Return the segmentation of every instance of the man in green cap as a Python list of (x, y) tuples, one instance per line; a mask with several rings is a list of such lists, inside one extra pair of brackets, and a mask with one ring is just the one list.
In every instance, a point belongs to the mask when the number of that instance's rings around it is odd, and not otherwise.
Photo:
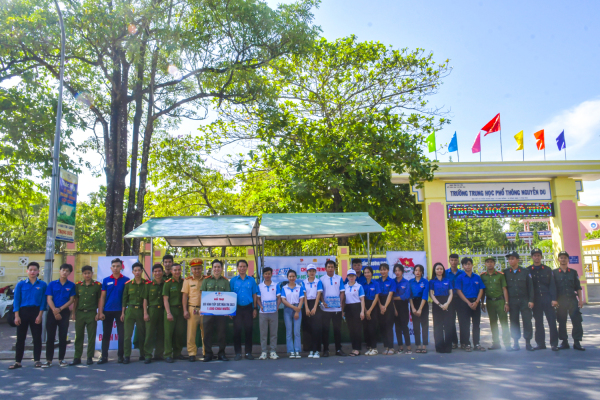
[(496, 262), (493, 257), (489, 257), (485, 260), (486, 270), (481, 276), (485, 286), (484, 295), (485, 302), (482, 301), (482, 309), (488, 312), (493, 341), (492, 346), (487, 349), (490, 350), (501, 349), (499, 334), (498, 319), (502, 327), (502, 337), (506, 351), (513, 351), (510, 342), (510, 334), (508, 324), (508, 317), (507, 313), (509, 309), (508, 302), (508, 296), (506, 279), (503, 272), (497, 271), (495, 267)]
[(85, 330), (87, 329), (88, 342), (87, 355), (87, 365), (92, 365), (95, 348), (96, 332), (98, 317), (98, 311), (102, 290), (101, 283), (93, 280), (93, 269), (90, 265), (82, 267), (83, 281), (76, 283), (76, 294), (73, 307), (71, 319), (75, 321), (75, 348), (74, 359), (69, 365), (73, 366), (81, 364), (81, 358), (83, 351), (83, 347)]
[(582, 319), (582, 315), (580, 310), (583, 306), (583, 295), (577, 271), (568, 267), (569, 261), (569, 255), (565, 250), (558, 253), (559, 267), (553, 271), (555, 279), (558, 299), (557, 317), (558, 325), (558, 334), (559, 338), (562, 342), (558, 349), (569, 349), (567, 326), (567, 316), (570, 316), (572, 327), (572, 336), (574, 340), (573, 348), (577, 350), (584, 351), (585, 349), (580, 342), (583, 336)]
[(519, 341), (521, 336), (520, 317), (522, 317), (523, 323), (523, 336), (526, 341), (526, 350), (530, 351), (534, 350), (530, 342), (533, 336), (532, 316), (532, 312), (534, 297), (533, 281), (528, 269), (519, 267), (520, 255), (516, 252), (511, 252), (506, 256), (510, 267), (504, 270), (504, 274), (507, 284), (511, 333), (514, 343), (513, 350), (520, 350)]
[(142, 278), (143, 265), (138, 261), (132, 265), (132, 271), (135, 278), (125, 283), (125, 288), (123, 292), (122, 311), (121, 319), (124, 323), (124, 364), (129, 364), (132, 350), (132, 339), (134, 328), (137, 328), (137, 338), (140, 357), (140, 361), (145, 360), (144, 354), (145, 328), (143, 305), (143, 298), (147, 281)]
[(166, 280), (162, 292), (165, 310), (164, 331), (165, 338), (164, 345), (164, 352), (166, 363), (173, 363), (175, 359), (183, 360), (187, 359), (181, 353), (185, 343), (187, 325), (184, 317), (182, 301), (182, 294), (183, 280), (181, 276), (182, 271), (180, 264), (173, 264), (172, 269), (172, 278)]
[(144, 320), (146, 323), (146, 333), (144, 345), (145, 355), (145, 364), (150, 364), (152, 361), (152, 353), (154, 349), (154, 359), (158, 361), (163, 360), (164, 348), (164, 311), (163, 288), (164, 283), (163, 276), (164, 272), (161, 264), (155, 264), (152, 269), (153, 280), (147, 283), (145, 289), (143, 303)]

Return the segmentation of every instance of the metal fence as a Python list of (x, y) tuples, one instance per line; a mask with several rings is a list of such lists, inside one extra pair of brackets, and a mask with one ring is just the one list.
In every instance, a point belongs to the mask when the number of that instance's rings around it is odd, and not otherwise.
[(600, 250), (588, 250), (584, 251), (583, 258), (584, 268), (588, 285), (589, 284), (600, 284)]

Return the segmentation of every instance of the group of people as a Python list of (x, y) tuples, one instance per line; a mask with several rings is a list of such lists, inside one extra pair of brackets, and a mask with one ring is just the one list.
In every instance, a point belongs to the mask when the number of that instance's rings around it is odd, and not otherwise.
[[(228, 361), (225, 352), (227, 318), (233, 318), (234, 360), (252, 359), (253, 319), (259, 318), (261, 359), (277, 359), (278, 310), (283, 303), (288, 358), (301, 358), (302, 338), (309, 358), (329, 357), (330, 331), (332, 326), (336, 355), (356, 357), (361, 354), (363, 339), (366, 346), (365, 355), (377, 355), (378, 330), (383, 344), (383, 354), (412, 353), (409, 325), (412, 316), (416, 353), (427, 353), (429, 326), (429, 309), (431, 300), (435, 351), (448, 354), (460, 345), (455, 322), (458, 316), (461, 349), (468, 351), (486, 351), (480, 342), (481, 310), (488, 312), (492, 334), (491, 350), (501, 348), (498, 321), (502, 329), (502, 340), (507, 351), (519, 350), (522, 320), (525, 348), (530, 351), (546, 349), (543, 316), (548, 320), (551, 350), (568, 349), (567, 316), (572, 320), (573, 349), (582, 350), (582, 291), (576, 271), (568, 267), (569, 257), (566, 252), (559, 253), (559, 268), (553, 270), (542, 263), (542, 252), (535, 248), (531, 253), (533, 264), (526, 268), (519, 265), (519, 253), (507, 254), (509, 269), (497, 271), (494, 258), (485, 259), (486, 272), (480, 275), (473, 273), (473, 259), (463, 258), (460, 262), (457, 254), (450, 255), (448, 270), (439, 261), (433, 265), (433, 275), (428, 282), (423, 265), (414, 266), (414, 279), (404, 279), (404, 265), (393, 265), (394, 278), (389, 277), (390, 267), (385, 262), (380, 265), (381, 278), (375, 279), (371, 266), (363, 268), (361, 259), (354, 260), (345, 280), (336, 273), (336, 261), (328, 260), (325, 264), (326, 274), (317, 279), (315, 265), (307, 265), (307, 279), (298, 281), (296, 271), (288, 270), (287, 283), (281, 285), (272, 281), (273, 269), (263, 268), (261, 284), (247, 274), (248, 264), (244, 259), (237, 262), (238, 275), (229, 280), (223, 274), (223, 263), (217, 259), (212, 262), (210, 276), (203, 276), (203, 260), (195, 259), (190, 262), (191, 275), (184, 279), (180, 264), (174, 263), (172, 255), (164, 255), (162, 264), (152, 265), (152, 280), (143, 279), (143, 265), (137, 261), (132, 267), (133, 279), (122, 276), (123, 262), (117, 258), (111, 262), (111, 275), (100, 282), (93, 280), (92, 266), (82, 267), (83, 280), (75, 284), (67, 279), (74, 269), (69, 263), (61, 265), (59, 279), (48, 284), (38, 279), (40, 264), (31, 261), (27, 268), (28, 279), (16, 284), (14, 301), (15, 321), (17, 328), (16, 360), (10, 369), (21, 368), (27, 331), (32, 333), (34, 347), (33, 354), (35, 367), (50, 367), (53, 361), (56, 334), (58, 329), (58, 362), (61, 366), (82, 364), (84, 332), (88, 335), (87, 365), (93, 364), (97, 321), (102, 321), (103, 332), (100, 364), (107, 363), (113, 325), (117, 328), (119, 363), (128, 364), (131, 360), (133, 332), (135, 328), (140, 361), (164, 360), (171, 363), (177, 360), (197, 361), (196, 337), (199, 327), (202, 340), (202, 359), (206, 362), (214, 360), (213, 341), (216, 332), (219, 360)], [(235, 316), (204, 315), (200, 312), (201, 294), (205, 292), (234, 292), (238, 295)], [(75, 353), (72, 363), (65, 362), (69, 319), (76, 321)], [(343, 319), (347, 323), (352, 350), (347, 354), (342, 350), (341, 331)], [(47, 310), (46, 360), (42, 363), (42, 317)], [(532, 316), (535, 320), (535, 347), (530, 343), (533, 337)], [(399, 349), (394, 348), (394, 328)], [(187, 347), (188, 357), (182, 354), (183, 347)], [(245, 346), (242, 354), (242, 331)]]

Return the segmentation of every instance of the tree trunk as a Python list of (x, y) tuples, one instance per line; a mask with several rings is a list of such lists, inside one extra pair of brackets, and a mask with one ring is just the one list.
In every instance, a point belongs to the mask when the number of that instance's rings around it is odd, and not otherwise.
[[(343, 200), (338, 188), (333, 188), (332, 191), (333, 199), (333, 203), (332, 212), (344, 212), (343, 206), (342, 201), (343, 203)], [(349, 237), (342, 237), (338, 238), (338, 246), (348, 246), (349, 241)]]

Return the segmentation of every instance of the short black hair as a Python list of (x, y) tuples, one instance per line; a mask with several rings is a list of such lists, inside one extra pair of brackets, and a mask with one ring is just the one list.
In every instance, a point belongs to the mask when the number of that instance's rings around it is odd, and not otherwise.
[(87, 271), (89, 271), (93, 273), (93, 269), (92, 266), (88, 265), (82, 267), (81, 272), (83, 273)]
[(398, 269), (400, 269), (401, 272), (404, 273), (404, 267), (401, 263), (398, 263), (394, 264), (393, 268), (394, 272)]
[(271, 267), (265, 267), (262, 272), (263, 274), (267, 272), (271, 272), (272, 274), (273, 270)]
[(335, 264), (337, 263), (333, 260), (330, 259), (325, 262), (325, 266), (326, 268), (328, 264), (332, 264), (335, 268), (337, 264)]
[(446, 273), (446, 270), (444, 266), (441, 262), (436, 262), (433, 266), (433, 275), (436, 276), (437, 276), (436, 271), (435, 273), (436, 268), (438, 265), (442, 266), (443, 271), (442, 276), (442, 278), (444, 278)]
[(418, 264), (414, 267), (414, 271), (417, 271), (415, 270), (420, 269), (423, 276), (424, 278), (425, 276), (425, 270), (423, 265), (419, 264)]
[(40, 266), (39, 263), (34, 261), (35, 262), (29, 262), (27, 266), (28, 269), (30, 266), (34, 266), (39, 270), (40, 270)]
[(473, 264), (473, 262), (472, 258), (468, 257), (464, 257), (461, 261), (461, 265), (464, 265), (468, 263), (468, 262), (472, 262), (470, 263)]
[(181, 267), (181, 264), (179, 263), (175, 263), (171, 266), (173, 267), (177, 266)]
[(237, 261), (236, 266), (237, 267), (239, 267), (239, 264), (243, 262), (244, 263), (245, 263), (248, 268), (248, 263), (245, 259), (241, 259)]
[(450, 254), (449, 258), (452, 259), (459, 259), (459, 255), (455, 253), (451, 254)]
[(139, 262), (135, 262), (132, 266), (132, 272), (134, 268), (138, 267), (142, 269), (143, 271), (143, 265), (142, 263), (138, 261)]
[(173, 261), (174, 260), (172, 255), (170, 254), (165, 254), (162, 259), (162, 261), (169, 260)]
[(289, 276), (290, 273), (292, 273), (297, 276), (297, 274), (295, 270), (291, 269), (289, 270), (288, 271), (286, 276)]
[(222, 266), (220, 267), (223, 267), (223, 265), (222, 261), (218, 260), (219, 259), (214, 259), (211, 263), (211, 267), (215, 265), (214, 264), (218, 263)]
[(112, 264), (117, 263), (121, 264), (122, 265), (123, 265), (123, 261), (119, 258), (116, 258), (111, 261), (111, 267), (112, 265)]
[(73, 272), (73, 266), (71, 264), (65, 263), (60, 266), (59, 270), (61, 269), (65, 269), (69, 270), (70, 273)]
[(389, 268), (389, 264), (385, 263), (381, 263), (380, 265), (380, 269), (383, 268), (388, 270), (389, 272), (390, 266)]
[(362, 260), (357, 258), (353, 258), (355, 259), (352, 259), (351, 264), (361, 264), (362, 266)]
[(368, 270), (370, 271), (372, 275), (374, 274), (373, 269), (371, 266), (366, 266), (363, 270), (363, 274), (364, 272), (364, 271)]
[(154, 264), (152, 268), (152, 272), (154, 272), (154, 270), (159, 269), (163, 270), (163, 268), (162, 264), (158, 263), (157, 263), (155, 264)]

